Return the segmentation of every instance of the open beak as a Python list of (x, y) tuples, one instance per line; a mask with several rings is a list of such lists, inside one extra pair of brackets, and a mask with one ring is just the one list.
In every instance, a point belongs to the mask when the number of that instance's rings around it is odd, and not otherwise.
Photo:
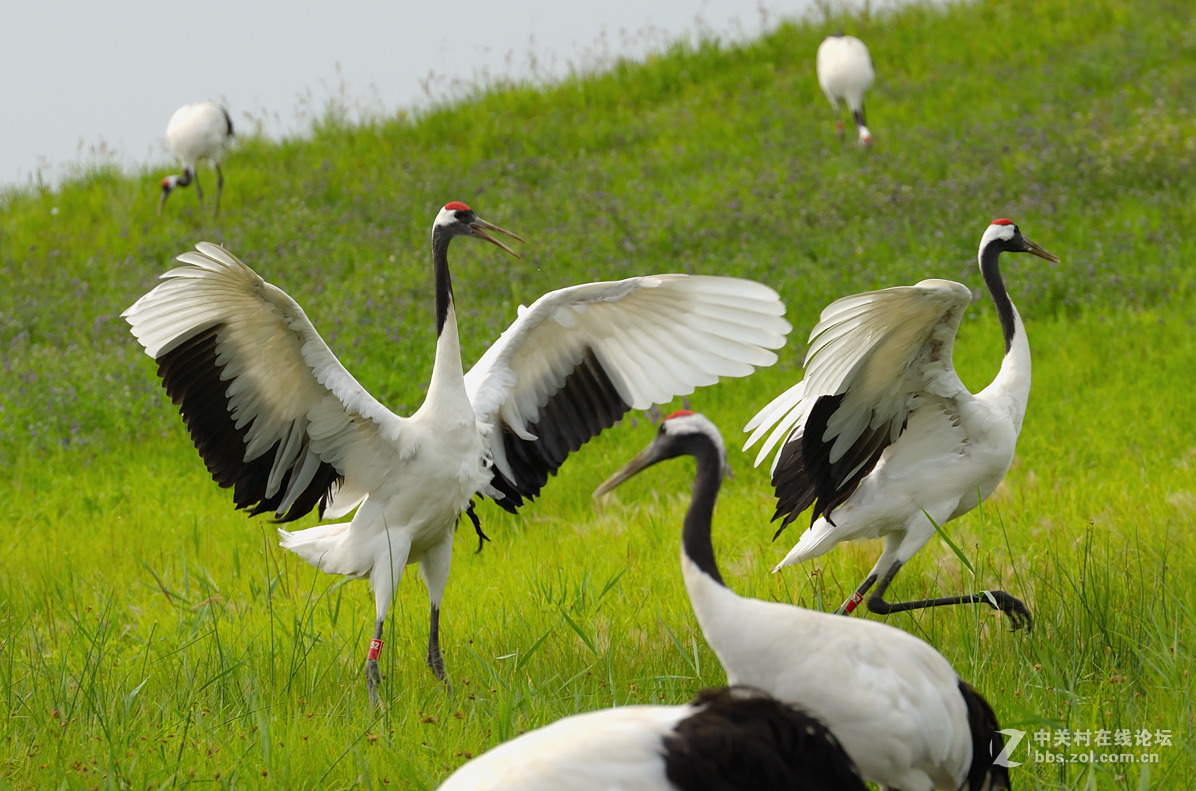
[(1038, 244), (1027, 238), (1023, 237), (1025, 244), (1025, 251), (1033, 254), (1050, 262), (1059, 263), (1060, 259), (1055, 255), (1046, 250)]
[(593, 493), (593, 498), (597, 499), (608, 493), (643, 470), (665, 459), (656, 449), (656, 443), (654, 442), (640, 452), (620, 469), (603, 482)]
[(488, 232), (500, 234), (514, 239), (525, 244), (524, 239), (516, 234), (476, 217), (470, 226), (474, 236), (498, 246), (517, 258), (522, 258), (518, 253), (502, 242), (492, 236)]

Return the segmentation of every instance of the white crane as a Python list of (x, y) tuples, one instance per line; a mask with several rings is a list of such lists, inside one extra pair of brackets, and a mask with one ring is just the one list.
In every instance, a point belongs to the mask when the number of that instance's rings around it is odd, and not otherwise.
[(157, 368), (215, 482), (232, 489), (235, 505), (256, 514), (273, 511), (285, 523), (319, 507), (321, 518), (338, 519), (357, 509), (351, 522), (330, 523), (295, 532), (280, 531), (282, 544), (325, 572), (369, 578), (375, 597), (376, 625), (365, 668), (371, 699), (377, 701), (378, 659), (385, 617), (406, 564), (418, 562), (431, 602), (427, 663), (440, 680), (446, 679), (438, 639), (440, 606), (449, 571), (454, 524), (466, 512), (481, 535), (471, 498), (486, 495), (511, 512), (536, 494), (569, 454), (632, 408), (642, 409), (726, 377), (742, 376), (773, 363), (790, 327), (777, 293), (762, 284), (734, 278), (669, 274), (574, 286), (548, 293), (527, 308), (467, 374), (463, 373), (447, 249), (457, 236), (484, 240), (516, 254), (490, 233), (520, 238), (483, 220), (462, 202), (451, 202), (439, 210), (432, 231), (437, 337), (434, 365), (423, 405), (409, 417), (396, 416), (367, 392), (332, 353), (297, 303), (221, 247), (206, 242), (177, 258), (184, 265), (162, 275), (163, 281), (122, 314)]
[(1008, 614), (1014, 629), (1031, 626), (1031, 615), (1023, 603), (1003, 591), (903, 602), (885, 602), (884, 595), (897, 572), (945, 523), (972, 510), (995, 489), (1011, 466), (1032, 383), (1030, 353), (1025, 329), (998, 270), (1001, 252), (1027, 252), (1056, 263), (1058, 258), (1024, 236), (1010, 219), (997, 219), (983, 233), (978, 255), (980, 271), (996, 306), (1005, 341), (1005, 356), (998, 374), (989, 386), (973, 396), (952, 368), (952, 349), (957, 329), (973, 293), (961, 283), (928, 279), (913, 286), (889, 288), (840, 298), (825, 309), (811, 334), (804, 379), (763, 408), (744, 428), (752, 432), (745, 450), (771, 430), (756, 459), (757, 466), (782, 439), (771, 473), (779, 504), (774, 519), (784, 517), (777, 535), (812, 504), (812, 524), (775, 570), (822, 555), (842, 541), (884, 538), (884, 551), (869, 575), (837, 612), (851, 613), (879, 578), (877, 589), (867, 601), (870, 611), (883, 613), (954, 604), (987, 604)]
[(816, 67), (819, 84), (836, 114), (836, 127), (841, 138), (844, 130), (842, 120), (838, 118), (840, 99), (846, 103), (858, 131), (858, 141), (860, 145), (869, 145), (874, 141), (865, 121), (864, 94), (874, 81), (874, 71), (869, 52), (865, 44), (856, 37), (838, 33), (825, 38), (817, 50)]
[(166, 129), (167, 140), (183, 169), (182, 174), (168, 176), (162, 180), (159, 214), (173, 189), (187, 186), (194, 182), (201, 209), (203, 208), (203, 193), (198, 177), (197, 164), (199, 160), (206, 159), (215, 167), (217, 174), (217, 185), (215, 214), (218, 214), (223, 183), (221, 164), (224, 152), (234, 137), (233, 124), (227, 111), (216, 102), (206, 101), (184, 105), (173, 113)]
[(523, 734), (492, 749), (461, 766), (438, 789), (444, 791), (692, 791), (719, 788), (758, 791), (866, 791), (866, 786), (834, 735), (816, 719), (795, 707), (747, 687), (704, 690), (688, 705), (632, 705), (574, 715)]
[(960, 679), (948, 661), (927, 643), (899, 629), (876, 621), (845, 618), (781, 603), (742, 597), (727, 588), (718, 569), (711, 538), (712, 515), (725, 467), (725, 447), (717, 428), (703, 415), (682, 410), (664, 420), (651, 444), (602, 484), (593, 495), (598, 498), (652, 464), (687, 454), (697, 461), (692, 498), (683, 522), (681, 563), (684, 582), (702, 633), (724, 668), (729, 684), (755, 687), (814, 716), (833, 732), (866, 781), (905, 791), (1003, 789), (1008, 787), (1007, 768), (993, 763), (1004, 747), (995, 714), (981, 695)]

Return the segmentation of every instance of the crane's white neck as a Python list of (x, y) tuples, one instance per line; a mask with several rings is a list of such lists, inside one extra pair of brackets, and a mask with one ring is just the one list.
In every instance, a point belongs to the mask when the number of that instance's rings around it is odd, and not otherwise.
[(983, 245), (978, 256), (981, 271), (997, 310), (1005, 342), (1005, 355), (999, 372), (990, 385), (980, 395), (1011, 418), (1019, 434), (1024, 417), (1031, 383), (1031, 361), (1030, 350), (1024, 325), (1017, 310), (1009, 296), (999, 270), (998, 263), (1000, 248), (994, 241)]
[(1027, 407), (1031, 384), (1031, 354), (1024, 326), (1016, 308), (1010, 302), (1012, 335), (1006, 337), (1006, 353), (998, 373), (992, 382), (978, 395), (1010, 418), (1019, 434), (1021, 429)]
[(454, 298), (447, 257), (447, 249), (451, 237), (437, 225), (433, 230), (432, 245), (435, 275), (437, 342), (433, 369), (423, 408), (433, 408), (451, 403), (460, 404), (462, 399), (468, 406), (468, 398), (465, 387)]

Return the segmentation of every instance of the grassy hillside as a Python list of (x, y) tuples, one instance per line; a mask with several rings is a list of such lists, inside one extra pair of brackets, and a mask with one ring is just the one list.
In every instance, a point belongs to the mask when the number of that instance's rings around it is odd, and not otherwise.
[[(354, 127), (329, 116), (303, 141), (242, 140), (229, 158), (221, 219), (200, 214), (192, 190), (179, 190), (158, 218), (156, 184), (168, 165), (133, 176), (100, 169), (52, 191), (0, 195), (0, 339), (8, 351), (0, 400), (0, 465), (5, 523), (0, 552), (0, 779), (18, 787), (254, 787), (265, 777), (280, 787), (434, 787), (452, 768), (501, 739), (575, 711), (641, 700), (681, 701), (724, 677), (693, 621), (677, 569), (677, 535), (691, 471), (682, 463), (655, 470), (596, 512), (588, 492), (650, 436), (642, 421), (625, 421), (574, 456), (537, 502), (513, 520), (488, 503), (481, 512), (494, 543), (474, 556), (470, 530), (460, 535), (443, 618), (443, 645), (456, 692), (448, 696), (422, 665), (427, 600), (414, 574), (400, 586), (383, 656), (387, 704), (380, 714), (367, 707), (360, 670), (373, 615), (366, 586), (321, 575), (276, 547), (271, 523), (232, 512), (228, 495), (213, 485), (120, 315), (195, 240), (220, 241), (300, 302), (344, 363), (370, 391), (400, 414), (418, 407), (431, 366), (434, 336), (428, 229), (438, 207), (456, 199), (528, 239), (522, 261), (462, 243), (451, 251), (467, 364), (539, 293), (571, 283), (658, 271), (733, 274), (765, 280), (784, 295), (795, 330), (780, 365), (693, 397), (727, 434), (735, 473), (720, 501), (716, 539), (730, 585), (746, 594), (828, 608), (842, 600), (874, 562), (879, 546), (847, 545), (809, 567), (766, 573), (797, 535), (770, 544), (768, 477), (737, 450), (740, 425), (799, 374), (804, 337), (827, 301), (854, 291), (945, 276), (981, 289), (974, 249), (989, 220), (1008, 215), (1063, 262), (1007, 256), (1003, 267), (1035, 349), (1035, 386), (1015, 468), (989, 504), (947, 528), (976, 567), (976, 579), (941, 541), (931, 542), (899, 577), (894, 592), (905, 598), (1000, 586), (1028, 600), (1038, 619), (1032, 635), (1012, 635), (989, 613), (933, 611), (888, 620), (929, 640), (990, 698), (1004, 725), (1030, 732), (1013, 777), (1017, 788), (1186, 788), (1196, 784), (1193, 684), (1196, 541), (1196, 409), (1193, 405), (1196, 228), (1196, 10), (1181, 0), (994, 0), (796, 24), (739, 47), (709, 42), (548, 86), (494, 86), (450, 107)], [(840, 28), (866, 39), (879, 73), (868, 99), (874, 150), (839, 145), (812, 70), (818, 40)], [(1172, 745), (1128, 749), (1158, 764), (1034, 762), (1032, 734), (1066, 730), (1170, 731)], [(980, 388), (996, 372), (1002, 345), (991, 302), (982, 297), (963, 323), (955, 360), (966, 382)]]

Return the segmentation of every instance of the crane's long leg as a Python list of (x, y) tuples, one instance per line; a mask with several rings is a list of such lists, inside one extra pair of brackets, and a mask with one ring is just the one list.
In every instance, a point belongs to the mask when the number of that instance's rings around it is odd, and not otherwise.
[(862, 102), (858, 110), (851, 110), (852, 119), (858, 129), (860, 127), (866, 126), (864, 106)]
[[(370, 575), (370, 582), (374, 592), (376, 621), (374, 635), (371, 640), (366, 666), (366, 676), (370, 702), (376, 706), (381, 704), (378, 689), (381, 677), (378, 661), (383, 643), (382, 638), (383, 630), (395, 593), (400, 582), (410, 554), (410, 537), (399, 531), (387, 531), (387, 553), (376, 560)], [(355, 521), (359, 519), (364, 523), (371, 518), (368, 512), (364, 514), (360, 509)]]
[(223, 174), (219, 163), (216, 163), (215, 167), (218, 175), (215, 207), (214, 216), (218, 216), (219, 212), (223, 181)]
[(852, 595), (838, 608), (834, 612), (841, 615), (850, 615), (864, 599), (864, 597), (875, 583), (878, 576), (874, 573), (870, 573)]
[(965, 604), (986, 604), (1002, 612), (1010, 618), (1013, 631), (1024, 627), (1029, 632), (1032, 628), (1032, 618), (1028, 609), (1020, 600), (1001, 590), (985, 591), (975, 594), (898, 602), (889, 602), (884, 599), (884, 594), (903, 564), (898, 560), (892, 564), (867, 602), (869, 610), (878, 614), (885, 614), (932, 607)]
[(429, 667), (435, 675), (451, 689), (451, 683), (447, 679), (444, 667), (444, 663), (439, 644), (439, 620), (440, 608), (433, 604), (430, 608), (430, 625), (428, 651), (426, 660)]
[(371, 641), (366, 666), (367, 685), (371, 704), (377, 706), (379, 702), (378, 688), (381, 678), (377, 660), (380, 654), (383, 643), (382, 637), (385, 621), (383, 617), (376, 621), (374, 636)]
[(196, 191), (202, 211), (204, 208), (204, 203), (203, 192), (198, 175), (198, 171), (196, 168), (193, 178), (196, 189)]
[(439, 627), (440, 607), (450, 568), (453, 532), (450, 528), (442, 542), (426, 551), (420, 561), (420, 571), (428, 590), (430, 605), (429, 641), (426, 660), (429, 667), (439, 680), (445, 683), (448, 690), (452, 692), (452, 686), (447, 677), (439, 642)]

